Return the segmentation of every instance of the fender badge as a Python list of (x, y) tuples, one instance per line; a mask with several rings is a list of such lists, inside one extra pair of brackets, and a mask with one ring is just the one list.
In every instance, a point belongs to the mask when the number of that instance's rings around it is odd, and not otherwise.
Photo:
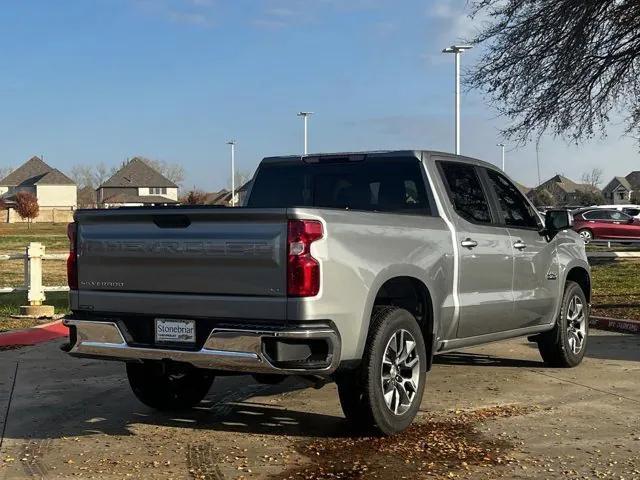
[(548, 280), (557, 280), (558, 276), (555, 272), (548, 272), (546, 276)]

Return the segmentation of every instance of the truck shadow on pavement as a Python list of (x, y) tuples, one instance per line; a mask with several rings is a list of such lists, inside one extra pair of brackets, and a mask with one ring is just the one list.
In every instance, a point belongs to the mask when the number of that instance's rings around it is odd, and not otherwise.
[(434, 364), (441, 365), (460, 365), (479, 366), (502, 367), (523, 367), (536, 368), (545, 366), (543, 362), (523, 359), (516, 359), (496, 356), (492, 355), (467, 352), (455, 352), (438, 355), (434, 358)]
[[(609, 334), (605, 332), (592, 330), (589, 334), (585, 355), (586, 359), (614, 360), (623, 361), (631, 361), (640, 362), (640, 335), (636, 334)], [(537, 344), (529, 342), (528, 344), (530, 348), (537, 350)], [(539, 365), (544, 367), (544, 364)]]
[[(594, 359), (632, 361), (640, 362), (640, 335), (635, 334), (614, 335), (603, 333), (599, 334), (591, 332), (589, 336), (585, 357)], [(462, 351), (454, 351), (449, 353), (437, 355), (434, 359), (434, 365), (465, 365), (470, 366), (544, 368), (546, 366), (542, 360), (535, 360), (519, 358), (510, 358), (502, 356)], [(537, 351), (537, 344), (533, 342), (525, 342), (529, 347)]]
[(291, 378), (278, 385), (264, 385), (256, 383), (248, 377), (223, 377), (215, 381), (209, 395), (195, 408), (179, 412), (159, 412), (143, 405), (130, 393), (127, 385), (120, 382), (111, 388), (101, 390), (87, 389), (81, 397), (67, 402), (63, 409), (49, 409), (47, 415), (40, 409), (38, 421), (28, 425), (19, 425), (13, 418), (28, 418), (36, 412), (27, 407), (13, 408), (8, 421), (7, 438), (27, 438), (35, 439), (72, 438), (98, 434), (113, 436), (124, 436), (135, 435), (135, 425), (146, 425), (182, 429), (235, 432), (248, 434), (291, 435), (326, 437), (341, 437), (348, 433), (346, 420), (339, 416), (311, 412), (303, 407), (293, 410), (280, 405), (288, 394), (310, 388), (308, 383)]

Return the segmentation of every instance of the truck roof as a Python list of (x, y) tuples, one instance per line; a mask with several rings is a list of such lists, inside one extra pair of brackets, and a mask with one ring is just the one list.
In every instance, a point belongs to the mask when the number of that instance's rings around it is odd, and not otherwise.
[(343, 159), (347, 161), (356, 161), (380, 159), (403, 156), (413, 156), (419, 159), (425, 159), (432, 162), (432, 156), (442, 157), (461, 162), (497, 169), (496, 165), (474, 158), (450, 153), (432, 150), (414, 149), (406, 149), (402, 150), (374, 150), (370, 151), (336, 152), (312, 153), (305, 155), (289, 155), (265, 157), (260, 164), (291, 163), (303, 162), (310, 163), (315, 163), (322, 159)]

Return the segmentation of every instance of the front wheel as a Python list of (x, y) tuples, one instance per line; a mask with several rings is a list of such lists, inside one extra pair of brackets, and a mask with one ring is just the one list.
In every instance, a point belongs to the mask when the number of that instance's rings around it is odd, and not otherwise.
[(565, 288), (560, 314), (554, 329), (541, 335), (538, 340), (539, 350), (544, 361), (550, 366), (567, 368), (574, 367), (580, 364), (585, 354), (587, 344), (589, 324), (589, 308), (585, 294), (580, 285), (572, 281), (568, 281)]
[(339, 375), (336, 380), (342, 407), (346, 417), (360, 428), (371, 429), (383, 434), (389, 435), (397, 433), (407, 428), (416, 415), (421, 403), (426, 378), (427, 358), (426, 349), (422, 332), (415, 318), (406, 310), (398, 307), (376, 307), (372, 316), (369, 335), (362, 364), (357, 370)]
[(166, 364), (158, 362), (146, 362), (142, 363), (127, 363), (126, 367), (128, 379), (133, 392), (138, 399), (147, 406), (160, 410), (170, 411), (187, 409), (196, 406), (207, 394), (214, 380), (214, 375), (209, 371), (189, 366)]

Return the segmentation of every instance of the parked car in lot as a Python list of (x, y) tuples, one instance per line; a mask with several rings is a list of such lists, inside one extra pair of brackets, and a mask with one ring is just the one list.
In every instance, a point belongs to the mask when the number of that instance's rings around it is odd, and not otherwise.
[(640, 220), (615, 209), (595, 208), (591, 207), (582, 209), (573, 212), (574, 218), (574, 223), (573, 227), (582, 237), (586, 244), (595, 239), (612, 240), (640, 240)]
[(125, 361), (130, 388), (143, 403), (160, 410), (194, 407), (207, 393), (216, 375), (249, 373), (262, 382), (275, 382), (291, 374), (336, 381), (343, 411), (351, 422), (389, 435), (407, 428), (419, 409), (428, 372), (435, 354), (522, 335), (537, 343), (543, 359), (551, 366), (572, 367), (581, 363), (587, 343), (591, 280), (583, 242), (570, 228), (572, 218), (565, 209), (548, 211), (545, 225), (515, 184), (493, 165), (470, 158), (429, 151), (391, 151), (264, 158), (260, 165), (243, 208), (190, 207), (132, 208), (78, 211), (69, 229), (71, 244), (68, 266), (72, 313), (63, 321), (70, 329), (69, 353), (74, 356)]

